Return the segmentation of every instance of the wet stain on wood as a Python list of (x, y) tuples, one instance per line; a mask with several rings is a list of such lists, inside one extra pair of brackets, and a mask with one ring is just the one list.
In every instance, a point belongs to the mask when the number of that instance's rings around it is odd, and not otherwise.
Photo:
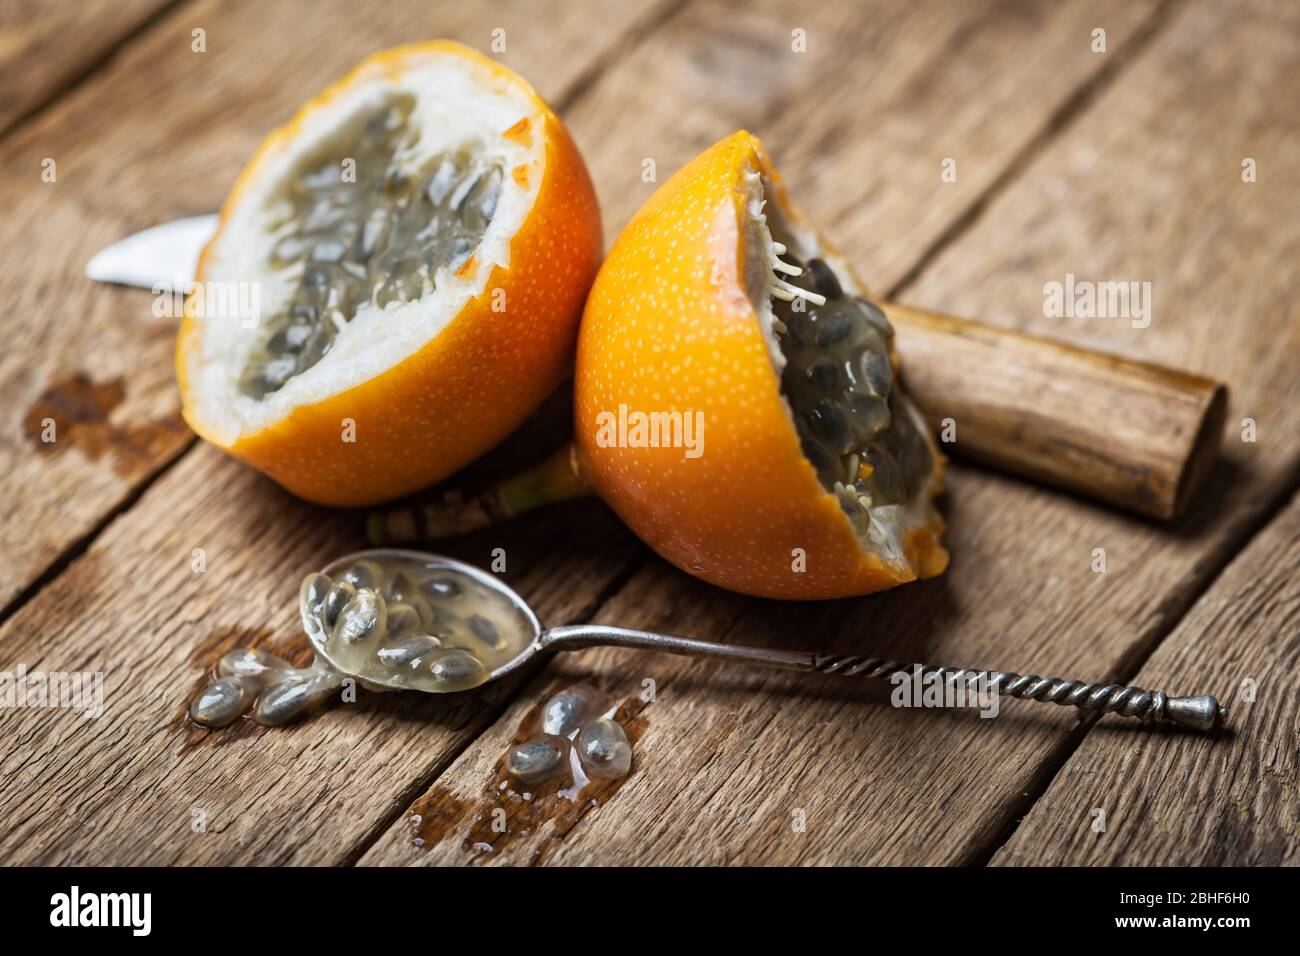
[[(593, 779), (575, 795), (567, 792), (571, 783), (566, 777), (532, 788), (523, 788), (506, 773), (504, 751), (484, 781), (479, 800), (461, 797), (445, 788), (436, 786), (411, 806), (407, 820), (414, 846), (427, 848), (458, 837), (471, 862), (483, 861), (518, 841), (537, 834), (543, 837), (528, 860), (529, 866), (544, 863), (585, 815), (609, 801), (640, 769), (635, 746), (649, 725), (643, 712), (647, 703), (637, 694), (623, 699), (612, 716), (622, 725), (633, 748), (633, 766), (628, 775), (614, 780)], [(557, 682), (529, 709), (512, 738), (511, 745), (527, 741), (537, 735), (543, 704), (561, 685)]]
[(27, 411), (23, 419), (23, 432), (41, 454), (52, 455), (73, 447), (91, 461), (97, 462), (110, 455), (115, 471), (123, 478), (137, 475), (151, 467), (190, 433), (178, 414), (133, 425), (115, 424), (109, 419), (126, 398), (126, 382), (122, 376), (98, 383), (86, 372), (78, 372), (47, 387)]

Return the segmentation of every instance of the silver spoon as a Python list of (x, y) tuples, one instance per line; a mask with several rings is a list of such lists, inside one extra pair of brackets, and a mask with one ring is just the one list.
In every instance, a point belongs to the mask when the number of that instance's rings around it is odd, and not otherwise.
[[(1213, 730), (1226, 719), (1226, 710), (1213, 696), (1171, 697), (1163, 691), (1152, 691), (1111, 683), (1095, 683), (997, 671), (918, 664), (869, 657), (773, 649), (719, 643), (608, 625), (583, 624), (544, 628), (528, 604), (493, 574), (447, 557), (419, 551), (396, 549), (367, 549), (333, 560), (323, 571), (332, 577), (360, 559), (404, 558), (424, 562), (430, 569), (442, 568), (470, 577), (505, 598), (531, 627), (534, 637), (519, 654), (490, 672), (489, 682), (514, 672), (538, 655), (603, 646), (610, 646), (722, 660), (781, 669), (886, 679), (898, 673), (907, 677), (937, 675), (946, 682), (967, 682), (996, 694), (1075, 707), (1087, 712), (1113, 713), (1146, 721), (1165, 721), (1201, 731)], [(364, 682), (394, 689), (408, 689), (397, 683), (368, 674)], [(347, 674), (326, 652), (324, 641), (312, 640), (316, 650), (330, 665)], [(304, 609), (304, 623), (310, 636), (314, 631)]]

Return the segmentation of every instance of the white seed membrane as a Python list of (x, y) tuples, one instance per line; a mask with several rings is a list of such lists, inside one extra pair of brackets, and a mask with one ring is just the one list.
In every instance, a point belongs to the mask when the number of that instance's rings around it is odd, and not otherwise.
[[(483, 66), (460, 58), (433, 54), (407, 60), (400, 76), (376, 66), (310, 114), (293, 133), (283, 133), (260, 153), (242, 191), (228, 199), (222, 231), (205, 252), (204, 285), (189, 303), (199, 327), (199, 347), (191, 350), (187, 373), (196, 402), (196, 415), (208, 436), (225, 444), (277, 422), (295, 408), (323, 400), (365, 382), (406, 359), (434, 338), (471, 298), (483, 294), (494, 265), (509, 268), (509, 243), (531, 210), (541, 184), (545, 159), (544, 116), (523, 91), (498, 81)], [(474, 252), (476, 267), (458, 276), (453, 268), (440, 268), (432, 289), (407, 302), (372, 296), (345, 316), (324, 356), (262, 397), (241, 386), (241, 375), (266, 344), (269, 332), (259, 321), (288, 312), (302, 283), (301, 269), (285, 269), (275, 250), (292, 210), (289, 188), (322, 156), (346, 155), (367, 121), (398, 101), (412, 104), (405, 121), (412, 135), (393, 159), (397, 166), (427, 177), (434, 160), (443, 155), (466, 155), (475, 167), (498, 171), (499, 193), (490, 220)], [(500, 135), (526, 119), (533, 134), (517, 141)], [(520, 166), (529, 167), (524, 186), (508, 172)], [(358, 184), (368, 171), (356, 169)], [(257, 315), (249, 314), (248, 304), (256, 303)]]

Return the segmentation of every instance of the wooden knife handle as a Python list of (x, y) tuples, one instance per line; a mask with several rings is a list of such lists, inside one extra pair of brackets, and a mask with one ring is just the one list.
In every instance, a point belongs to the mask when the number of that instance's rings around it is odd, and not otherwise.
[(984, 462), (1147, 515), (1168, 520), (1181, 514), (1217, 456), (1226, 413), (1227, 386), (1204, 377), (892, 303), (882, 305), (895, 327), (904, 385), (942, 438), (947, 423), (954, 440), (940, 445), (946, 453)]

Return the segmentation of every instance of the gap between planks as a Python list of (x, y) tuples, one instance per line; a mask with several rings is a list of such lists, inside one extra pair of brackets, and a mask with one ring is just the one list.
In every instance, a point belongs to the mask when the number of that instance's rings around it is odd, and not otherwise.
[[(1243, 521), (1237, 534), (1229, 536), (1209, 558), (1207, 572), (1182, 592), (1185, 597), (1127, 662), (1122, 662), (1110, 680), (1127, 685), (1134, 680), (1166, 639), (1170, 637), (1201, 599), (1215, 584), (1235, 558), (1246, 550), (1281, 515), (1295, 495), (1300, 492), (1300, 460), (1293, 463), (1290, 474), (1280, 487), (1275, 497), (1267, 502), (1256, 514)], [(1056, 777), (1083, 744), (1099, 720), (1100, 716), (1089, 716), (1068, 734), (1041, 771), (1032, 778), (1023, 792), (1024, 798), (1009, 809), (989, 845), (974, 853), (968, 866), (989, 866), (999, 851), (1010, 842), (1024, 820), (1047, 791)], [(1197, 693), (1195, 688), (1185, 688), (1176, 692)]]
[(898, 301), (901, 294), (918, 280), (929, 266), (943, 251), (976, 225), (992, 202), (1006, 190), (1047, 146), (1070, 127), (1106, 89), (1110, 88), (1142, 54), (1154, 39), (1169, 23), (1174, 0), (1163, 1), (1093, 76), (1080, 84), (1058, 109), (1050, 116), (1037, 135), (1028, 140), (989, 184), (921, 254), (913, 265), (882, 297), (887, 300)]
[(65, 97), (87, 83), (97, 74), (103, 71), (121, 51), (151, 31), (157, 23), (195, 0), (166, 0), (163, 4), (102, 49), (91, 61), (65, 78), (42, 98), (16, 113), (7, 123), (0, 127), (0, 140), (4, 140), (29, 123), (37, 119)]

